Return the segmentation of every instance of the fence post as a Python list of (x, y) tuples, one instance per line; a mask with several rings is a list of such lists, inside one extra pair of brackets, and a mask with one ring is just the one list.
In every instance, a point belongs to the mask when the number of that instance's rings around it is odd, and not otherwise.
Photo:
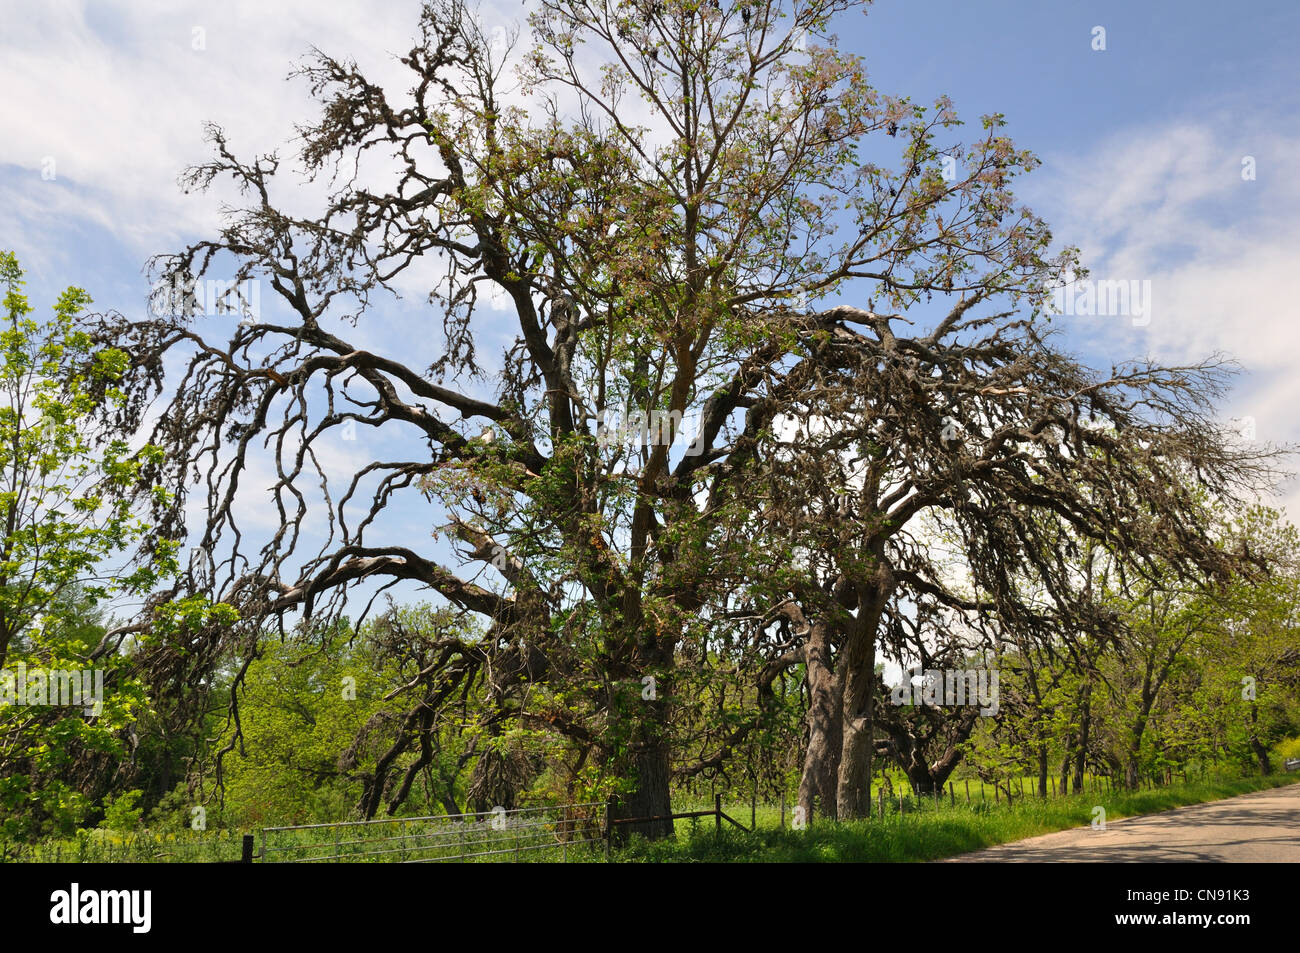
[(969, 807), (971, 803), (969, 783), (969, 779), (965, 779), (965, 788), (966, 802)]
[(254, 852), (254, 836), (251, 834), (244, 834), (242, 840), (242, 844), (241, 863), (250, 864), (253, 862)]
[(611, 859), (612, 821), (612, 799), (606, 801), (605, 810), (605, 857), (607, 864)]
[(878, 791), (879, 811), (882, 822), (885, 818), (885, 810), (884, 806), (885, 794), (884, 788), (882, 785)]
[(715, 830), (720, 834), (722, 827), (721, 795), (715, 792), (714, 798), (715, 804)]
[(955, 793), (953, 785), (953, 782), (950, 781), (948, 787), (949, 787), (950, 801), (950, 806), (955, 808)]

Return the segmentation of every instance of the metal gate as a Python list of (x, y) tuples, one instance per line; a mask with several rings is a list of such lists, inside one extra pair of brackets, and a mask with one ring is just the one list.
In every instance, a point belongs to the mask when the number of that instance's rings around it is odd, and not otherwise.
[(340, 862), (546, 862), (603, 859), (601, 845), (605, 826), (605, 804), (593, 803), (521, 808), (509, 811), (499, 808), (485, 814), (444, 815), (266, 828), (262, 828), (259, 860), (265, 863)]

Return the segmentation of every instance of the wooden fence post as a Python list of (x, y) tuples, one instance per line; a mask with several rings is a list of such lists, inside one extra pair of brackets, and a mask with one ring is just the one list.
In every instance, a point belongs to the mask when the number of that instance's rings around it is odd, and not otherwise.
[(969, 807), (971, 803), (969, 783), (969, 779), (965, 779), (965, 786), (966, 802)]
[(613, 798), (607, 800), (605, 808), (605, 859), (607, 863), (611, 861), (612, 823), (612, 812)]
[(715, 828), (718, 833), (721, 833), (722, 823), (721, 797), (720, 793), (715, 793), (714, 799), (715, 801)]
[(250, 864), (253, 862), (254, 850), (254, 836), (251, 834), (244, 834), (242, 840), (241, 863)]

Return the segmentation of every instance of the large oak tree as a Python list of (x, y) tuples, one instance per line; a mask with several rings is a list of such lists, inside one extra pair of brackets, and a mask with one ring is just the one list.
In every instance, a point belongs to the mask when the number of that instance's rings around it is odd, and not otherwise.
[[(652, 836), (669, 832), (674, 715), (697, 703), (684, 672), (708, 668), (745, 618), (786, 624), (752, 674), (761, 689), (790, 664), (805, 663), (812, 692), (810, 771), (843, 817), (864, 812), (871, 747), (871, 685), (878, 642), (902, 624), (904, 595), (970, 613), (992, 606), (1002, 625), (1041, 626), (1007, 591), (1014, 564), (1035, 560), (1050, 585), (1057, 559), (1022, 507), (1139, 554), (1154, 545), (1126, 517), (1139, 508), (1184, 561), (1205, 563), (1203, 542), (1168, 474), (1195, 469), (1219, 489), (1251, 475), (1211, 427), (1197, 389), (1215, 385), (1214, 368), (1130, 367), (1095, 376), (1049, 345), (1040, 330), (1042, 293), (1074, 260), (1051, 254), (1047, 226), (1012, 200), (1011, 180), (1034, 165), (990, 116), (970, 143), (956, 140), (957, 117), (946, 99), (926, 109), (875, 91), (860, 60), (824, 40), (832, 18), (867, 6), (857, 0), (715, 3), (686, 0), (542, 0), (514, 71), (458, 0), (426, 4), (415, 45), (401, 60), (413, 85), (404, 95), (379, 87), (352, 62), (318, 52), (300, 71), (322, 103), (320, 118), (301, 129), (301, 169), (330, 189), (316, 214), (290, 212), (293, 182), (274, 155), (242, 160), (217, 128), (214, 159), (186, 174), (191, 188), (232, 181), (245, 197), (218, 234), (155, 262), (166, 289), (214, 275), (265, 282), (277, 306), (243, 320), (201, 323), (185, 308), (96, 331), (130, 353), (128, 429), (161, 391), (167, 402), (150, 438), (170, 452), (144, 479), (176, 490), (156, 515), (166, 538), (181, 539), (196, 481), (205, 511), (186, 585), (239, 606), (243, 636), (214, 630), (149, 660), (158, 680), (198, 680), (224, 651), (252, 657), (262, 622), (292, 612), (331, 615), (355, 585), (416, 583), (484, 621), (483, 641), (440, 641), (410, 718), (479, 677), (486, 679), (485, 731), (519, 723), (564, 738), (575, 774), (590, 764), (625, 782), (618, 809)], [(382, 320), (403, 274), (434, 261), (443, 270), (424, 317), (389, 331), (385, 349), (359, 346), (347, 323)], [(400, 434), (404, 449), (332, 485), (319, 454), (329, 441), (356, 430)], [(383, 512), (397, 497), (420, 493), (433, 503), (429, 522), (460, 547), (455, 556), (385, 535)], [(928, 560), (917, 521), (938, 512), (968, 553), (976, 594), (958, 594)], [(275, 508), (280, 527), (262, 539), (239, 525), (240, 504), (252, 497)], [(651, 440), (608, 439), (610, 414), (668, 422)], [(832, 424), (790, 450), (779, 435), (785, 421), (818, 416)], [(503, 372), (488, 379), (479, 353), (507, 320)], [(400, 339), (441, 333), (438, 356), (413, 366)], [(677, 763), (679, 775), (720, 760), (763, 713), (691, 764)], [(275, 470), (269, 496), (248, 475), (264, 454)], [(955, 447), (944, 417), (960, 421), (964, 438)]]

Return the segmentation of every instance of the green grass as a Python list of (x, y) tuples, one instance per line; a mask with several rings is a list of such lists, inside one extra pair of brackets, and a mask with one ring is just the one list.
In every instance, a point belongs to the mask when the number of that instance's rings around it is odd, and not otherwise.
[[(650, 843), (638, 839), (613, 854), (615, 862), (900, 862), (933, 860), (1041, 834), (1088, 825), (1094, 806), (1103, 805), (1108, 820), (1157, 812), (1298, 782), (1300, 775), (1274, 775), (1266, 778), (1216, 779), (1135, 791), (1097, 791), (1043, 800), (1032, 796), (994, 803), (990, 787), (981, 801), (978, 786), (972, 788), (972, 805), (966, 805), (964, 783), (956, 784), (956, 801), (905, 798), (901, 811), (897, 798), (887, 801), (886, 817), (840, 824), (820, 820), (804, 830), (791, 830), (789, 811), (782, 829), (780, 804), (759, 804), (756, 811), (758, 830), (751, 833), (727, 825), (718, 833), (712, 818), (677, 822), (675, 839)], [(125, 834), (90, 830), (75, 838), (20, 845), (0, 843), (0, 862), (204, 862), (239, 859), (240, 834), (226, 831), (168, 833), (141, 831)], [(469, 862), (511, 862), (604, 861), (602, 843), (513, 854), (515, 830), (492, 833), (486, 824), (466, 825), (467, 838), (501, 838), (504, 852), (476, 858)], [(339, 832), (326, 829), (288, 832), (279, 845), (316, 846), (335, 854)], [(345, 846), (341, 853), (358, 853), (348, 859), (373, 862), (431, 857), (429, 853), (399, 851), (390, 856), (363, 856), (376, 845)], [(725, 813), (747, 825), (751, 819), (748, 801), (732, 800), (722, 803)], [(713, 804), (678, 798), (674, 803), (675, 810), (711, 809)], [(405, 830), (416, 844), (422, 831), (419, 825)], [(298, 857), (314, 856), (315, 851), (303, 851)]]
[[(1009, 805), (977, 801), (968, 808), (960, 796), (957, 805), (926, 803), (911, 811), (889, 812), (885, 818), (843, 823), (815, 822), (804, 830), (781, 829), (764, 823), (771, 815), (771, 809), (760, 811), (758, 831), (749, 833), (727, 827), (717, 833), (712, 820), (678, 822), (676, 839), (650, 843), (640, 840), (617, 852), (615, 860), (629, 862), (903, 862), (935, 860), (986, 847), (1090, 824), (1094, 806), (1104, 806), (1107, 820), (1163, 811), (1297, 782), (1297, 776), (1275, 775), (1269, 777), (1195, 782), (1132, 792), (1091, 793), (1044, 799), (1027, 797)], [(733, 803), (723, 810), (738, 820), (748, 823), (750, 806)]]
[(33, 844), (0, 842), (0, 862), (16, 863), (145, 863), (238, 861), (241, 855), (242, 839), (239, 833), (226, 831), (194, 832), (153, 832), (145, 830), (128, 833), (118, 833), (102, 830), (88, 830), (73, 838), (52, 838)]

